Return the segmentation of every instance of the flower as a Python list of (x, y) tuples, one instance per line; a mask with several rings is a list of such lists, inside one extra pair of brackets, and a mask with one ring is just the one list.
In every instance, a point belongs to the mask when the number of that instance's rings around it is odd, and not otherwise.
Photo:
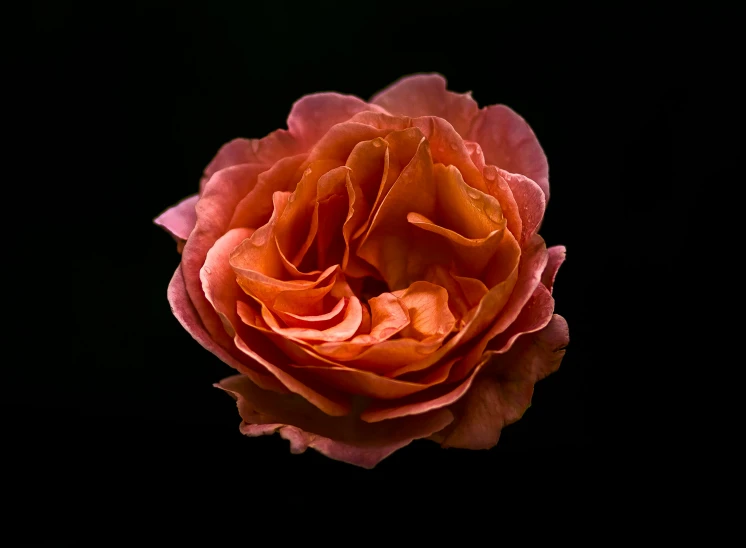
[(538, 233), (549, 194), (547, 160), (533, 132), (524, 120), (505, 105), (480, 108), (469, 94), (450, 93), (442, 76), (421, 74), (403, 78), (368, 101), (334, 92), (303, 96), (291, 108), (287, 130), (280, 129), (261, 139), (235, 139), (222, 147), (205, 171), (197, 194), (186, 198), (154, 220), (176, 238), (182, 257), (167, 291), (173, 313), (195, 340), (240, 373), (215, 384), (237, 400), (242, 432), (252, 437), (279, 431), (295, 454), (311, 447), (332, 458), (369, 468), (414, 439), (429, 438), (445, 447), (486, 448), (496, 445), (502, 427), (519, 419), (530, 404), (535, 382), (558, 369), (569, 339), (566, 321), (554, 313), (553, 282), (566, 253), (562, 245), (548, 249)]

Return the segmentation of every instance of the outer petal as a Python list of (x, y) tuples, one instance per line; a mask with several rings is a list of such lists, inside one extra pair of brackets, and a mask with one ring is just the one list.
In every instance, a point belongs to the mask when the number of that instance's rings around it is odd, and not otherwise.
[(208, 252), (219, 238), (227, 232), (229, 223), (236, 205), (256, 184), (257, 176), (266, 168), (255, 164), (244, 164), (224, 169), (214, 175), (205, 187), (196, 206), (197, 222), (184, 247), (181, 265), (187, 291), (192, 302), (211, 337), (224, 347), (230, 346), (230, 339), (212, 306), (205, 297), (199, 273), (204, 264)]
[(188, 333), (205, 348), (225, 363), (246, 375), (255, 383), (264, 389), (282, 393), (288, 393), (287, 389), (278, 381), (274, 377), (251, 366), (247, 365), (236, 357), (230, 351), (216, 343), (214, 339), (210, 337), (202, 323), (187, 293), (181, 266), (178, 266), (172, 278), (167, 291), (168, 300), (174, 315)]
[(204, 174), (200, 182), (200, 195), (207, 181), (217, 172), (228, 167), (249, 163), (270, 166), (282, 158), (299, 153), (300, 146), (296, 139), (286, 130), (277, 130), (261, 139), (250, 139), (240, 138), (234, 139), (223, 145), (216, 155), (204, 170)]
[(225, 379), (215, 386), (229, 393), (237, 400), (239, 412), (243, 421), (240, 431), (252, 437), (279, 431), (282, 436), (290, 441), (292, 453), (300, 453), (311, 447), (331, 458), (367, 468), (371, 468), (396, 450), (408, 444), (415, 439), (426, 437), (446, 427), (453, 420), (452, 413), (444, 409), (416, 417), (393, 420), (377, 424), (367, 424), (354, 417), (330, 417), (296, 396), (282, 396), (260, 389), (245, 376), (235, 376)]
[(196, 194), (184, 199), (172, 207), (165, 211), (154, 220), (155, 224), (161, 227), (171, 234), (176, 240), (186, 240), (196, 224), (197, 219), (195, 206), (200, 197)]
[(564, 261), (566, 257), (566, 250), (565, 246), (554, 246), (548, 249), (548, 261), (541, 278), (542, 284), (552, 291), (557, 272)]
[(484, 449), (492, 447), (497, 443), (502, 428), (520, 418), (530, 404), (535, 382), (557, 370), (565, 353), (564, 349), (570, 341), (566, 321), (561, 316), (555, 315), (545, 328), (529, 337), (521, 338), (510, 352), (496, 358), (475, 382), (471, 389), (459, 403), (458, 419), (445, 435), (442, 446), (475, 449)]
[(451, 92), (446, 89), (446, 79), (438, 74), (419, 74), (402, 78), (373, 97), (371, 102), (384, 108), (393, 114), (412, 117), (427, 116), (436, 116), (446, 119), (464, 137), (467, 133), (478, 112), (478, 105), (471, 97), (470, 92), (462, 94)]
[(382, 111), (380, 107), (369, 104), (354, 96), (341, 94), (333, 92), (306, 95), (294, 103), (287, 121), (290, 132), (301, 144), (303, 150), (307, 150), (316, 143), (332, 126), (346, 121), (356, 114), (367, 110)]
[(506, 105), (494, 105), (481, 110), (466, 138), (480, 144), (484, 154), (486, 163), (494, 165), (509, 172), (522, 174), (536, 182), (544, 193), (548, 200), (549, 196), (548, 163), (545, 154), (534, 133), (526, 121)]

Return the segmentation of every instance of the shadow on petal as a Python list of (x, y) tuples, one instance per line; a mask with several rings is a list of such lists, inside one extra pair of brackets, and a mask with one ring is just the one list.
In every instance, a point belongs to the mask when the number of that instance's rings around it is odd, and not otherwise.
[(331, 458), (370, 469), (393, 452), (419, 438), (423, 438), (443, 429), (452, 421), (453, 417), (449, 410), (443, 409), (411, 419), (399, 419), (377, 424), (370, 424), (360, 421), (356, 414), (345, 417), (329, 417), (297, 396), (280, 396), (261, 389), (244, 376), (236, 376), (225, 379), (215, 386), (229, 393), (237, 402), (239, 413), (242, 419), (241, 430), (245, 435), (256, 436), (277, 432), (290, 441), (292, 453), (300, 453), (310, 447)]

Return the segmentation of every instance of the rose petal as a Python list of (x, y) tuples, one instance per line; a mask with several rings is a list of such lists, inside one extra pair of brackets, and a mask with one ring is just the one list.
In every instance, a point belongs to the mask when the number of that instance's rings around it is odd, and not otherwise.
[(275, 192), (290, 192), (294, 189), (300, 177), (297, 172), (306, 159), (306, 155), (299, 155), (281, 159), (270, 168), (261, 172), (253, 186), (247, 190), (235, 207), (230, 223), (230, 228), (257, 228), (268, 222), (273, 210), (273, 204), (272, 197)]
[[(531, 286), (531, 268), (519, 269), (520, 262), (526, 260), (512, 235), (507, 232), (493, 258), (494, 268), (489, 274), (495, 278), (491, 280), (492, 286), (476, 308), (467, 317), (465, 327), (448, 340), (442, 347), (422, 360), (414, 361), (401, 368), (390, 373), (389, 376), (396, 377), (409, 373), (426, 369), (437, 363), (449, 352), (458, 346), (463, 345), (484, 332), (499, 314), (504, 314), (509, 302), (513, 302), (512, 308), (507, 313), (506, 317), (512, 321), (520, 310), (514, 309), (526, 302), (532, 293), (535, 285)], [(540, 251), (537, 247), (529, 249), (531, 256)], [(498, 283), (494, 283), (497, 279), (503, 279)], [(533, 262), (529, 265), (533, 269)]]
[(442, 237), (441, 243), (450, 247), (454, 255), (458, 257), (457, 270), (462, 274), (469, 276), (477, 276), (481, 273), (496, 251), (504, 235), (504, 225), (490, 233), (485, 238), (470, 239), (436, 224), (425, 217), (411, 211), (407, 216), (407, 221), (416, 227)]
[(515, 345), (511, 351), (496, 358), (478, 379), (459, 404), (458, 418), (441, 443), (442, 447), (455, 447), (471, 449), (484, 449), (492, 447), (497, 443), (502, 428), (520, 418), (530, 404), (534, 383), (557, 369), (565, 353), (569, 338), (566, 321), (556, 314), (549, 324), (541, 331), (520, 339), (520, 344)]
[(477, 116), (466, 138), (480, 144), (487, 164), (491, 164), (509, 172), (521, 174), (536, 182), (544, 193), (547, 201), (549, 198), (548, 164), (545, 154), (534, 133), (526, 121), (506, 105), (494, 105), (482, 109)]
[[(399, 417), (427, 412), (450, 405), (456, 402), (468, 392), (473, 380), (482, 367), (486, 367), (494, 356), (509, 352), (516, 340), (521, 341), (520, 337), (529, 338), (535, 333), (545, 328), (551, 320), (554, 303), (546, 290), (540, 290), (521, 313), (509, 330), (495, 342), (493, 349), (485, 352), (486, 341), (481, 341), (471, 346), (472, 350), (460, 361), (476, 358), (473, 367), (463, 368), (459, 362), (450, 370), (465, 369), (469, 371), (468, 376), (455, 384), (436, 386), (395, 402), (378, 402), (368, 407), (362, 415), (363, 420), (373, 422)], [(523, 379), (533, 383), (534, 379), (530, 374)]]
[(233, 249), (254, 233), (253, 229), (240, 228), (230, 230), (217, 241), (212, 248), (208, 251), (204, 265), (200, 271), (200, 277), (204, 294), (221, 319), (225, 329), (231, 337), (235, 336), (235, 326), (237, 319), (235, 308), (237, 299), (244, 294), (236, 282), (235, 275), (230, 267), (229, 258)]
[(407, 308), (410, 318), (410, 322), (401, 332), (401, 336), (405, 338), (413, 338), (420, 341), (433, 340), (441, 341), (452, 331), (455, 324), (455, 319), (448, 308), (448, 294), (445, 289), (429, 282), (419, 281), (410, 285), (407, 289), (394, 292), (393, 295), (399, 298)]
[(528, 240), (538, 230), (543, 218), (546, 206), (546, 199), (544, 194), (540, 187), (532, 180), (522, 175), (511, 173), (498, 169), (498, 177), (504, 179), (510, 187), (521, 217), (522, 225), (521, 234), (519, 240), (522, 243)]
[(325, 415), (301, 399), (293, 396), (279, 396), (260, 389), (244, 376), (235, 376), (225, 379), (215, 386), (229, 393), (236, 399), (242, 420), (241, 431), (250, 436), (268, 434), (279, 430), (280, 434), (291, 442), (291, 452), (299, 453), (310, 447), (331, 458), (364, 467), (371, 468), (387, 456), (416, 439), (428, 436), (446, 427), (452, 420), (451, 412), (444, 409), (412, 419), (401, 419), (373, 425), (355, 419), (331, 417)]
[(376, 297), (369, 299), (368, 304), (370, 311), (370, 327), (369, 331), (358, 334), (350, 341), (332, 342), (314, 345), (313, 349), (321, 355), (334, 360), (350, 360), (360, 355), (363, 351), (372, 346), (388, 339), (409, 325), (410, 317), (408, 310), (402, 300), (390, 293), (384, 293)]
[(260, 139), (251, 139), (237, 138), (223, 145), (215, 156), (205, 169), (200, 184), (200, 195), (208, 180), (217, 172), (225, 168), (248, 163), (263, 165), (268, 167), (285, 157), (296, 155), (300, 152), (299, 143), (287, 130), (277, 130)]
[(224, 347), (231, 345), (230, 340), (212, 306), (205, 297), (200, 278), (200, 270), (204, 264), (208, 252), (219, 238), (227, 232), (233, 212), (240, 199), (248, 193), (256, 185), (258, 175), (266, 168), (253, 164), (243, 164), (224, 169), (214, 174), (205, 186), (196, 207), (197, 222), (184, 247), (181, 264), (186, 287), (190, 298), (208, 332), (217, 341)]
[(354, 122), (344, 122), (331, 127), (313, 147), (309, 153), (308, 160), (313, 161), (322, 159), (339, 161), (340, 165), (344, 164), (357, 144), (363, 141), (373, 140), (379, 137), (384, 137), (389, 131), (385, 129), (381, 129), (365, 124)]
[[(425, 136), (429, 143), (434, 161), (447, 165), (454, 165), (459, 171), (468, 185), (483, 192), (487, 192), (487, 186), (482, 176), (481, 169), (477, 167), (472, 153), (461, 136), (447, 120), (434, 116), (426, 116), (415, 118), (402, 118), (374, 112), (363, 112), (351, 118), (350, 123), (356, 123), (368, 125), (375, 128), (401, 131), (417, 129)], [(390, 141), (389, 136), (385, 138)]]
[(477, 347), (468, 353), (451, 371), (450, 380), (463, 378), (477, 362), (488, 342), (510, 328), (523, 311), (530, 299), (534, 296), (537, 286), (540, 286), (540, 280), (548, 259), (544, 240), (538, 235), (534, 235), (522, 252), (518, 279), (509, 298), (497, 318), (489, 329), (482, 335)]
[(381, 106), (393, 114), (415, 117), (424, 116), (437, 116), (448, 120), (461, 135), (466, 135), (478, 111), (478, 105), (471, 97), (470, 93), (459, 94), (447, 91), (445, 78), (438, 74), (421, 74), (404, 77), (373, 97), (370, 102)]
[(267, 325), (276, 333), (291, 340), (300, 341), (341, 341), (349, 339), (356, 333), (362, 321), (362, 309), (360, 301), (356, 297), (352, 297), (347, 300), (345, 312), (340, 322), (323, 330), (297, 327), (282, 327), (267, 306), (262, 304), (262, 317)]
[(548, 249), (548, 259), (547, 264), (542, 274), (541, 281), (551, 292), (553, 288), (554, 281), (559, 268), (566, 259), (566, 250), (565, 246), (554, 246)]
[(198, 314), (187, 293), (181, 266), (178, 266), (168, 286), (167, 296), (173, 314), (188, 333), (205, 348), (226, 364), (247, 376), (255, 383), (266, 390), (282, 393), (289, 392), (276, 378), (257, 368), (255, 365), (244, 363), (241, 359), (240, 353), (233, 348), (232, 341), (228, 348), (219, 345), (203, 326)]
[(375, 267), (379, 271), (390, 288), (394, 290), (405, 288), (410, 284), (409, 279), (413, 273), (407, 270), (413, 265), (405, 256), (409, 246), (407, 238), (410, 232), (406, 217), (408, 212), (413, 211), (429, 217), (434, 213), (435, 199), (432, 187), (432, 161), (427, 142), (423, 139), (420, 143), (415, 156), (402, 172), (383, 201), (357, 251), (357, 255)]
[(365, 102), (357, 97), (333, 92), (326, 92), (307, 95), (295, 102), (288, 117), (287, 123), (290, 131), (303, 146), (306, 151), (321, 139), (334, 125), (344, 122), (359, 112), (370, 110), (381, 111), (380, 107)]
[(200, 197), (196, 194), (184, 199), (175, 205), (165, 211), (154, 220), (155, 224), (163, 228), (177, 240), (185, 241), (194, 228), (197, 220), (195, 206)]
[(289, 327), (299, 327), (318, 330), (325, 330), (339, 323), (346, 308), (346, 302), (344, 298), (340, 298), (335, 306), (329, 312), (318, 315), (301, 315), (282, 311), (274, 310), (275, 314)]
[(278, 217), (275, 228), (275, 236), (279, 250), (294, 266), (298, 267), (310, 248), (316, 236), (319, 222), (318, 205), (318, 187), (320, 180), (327, 179), (331, 176), (344, 181), (347, 169), (339, 166), (338, 162), (332, 160), (312, 161), (304, 172), (302, 177), (290, 196), (286, 206)]

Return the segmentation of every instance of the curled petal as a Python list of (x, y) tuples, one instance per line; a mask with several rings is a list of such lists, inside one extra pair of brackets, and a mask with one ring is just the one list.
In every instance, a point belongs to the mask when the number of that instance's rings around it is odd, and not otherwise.
[(286, 366), (293, 369), (293, 376), (302, 375), (328, 387), (332, 387), (344, 393), (383, 399), (395, 399), (415, 393), (442, 382), (447, 378), (451, 367), (456, 362), (452, 359), (434, 373), (426, 376), (420, 381), (414, 382), (384, 377), (377, 373), (361, 369), (367, 364), (362, 363), (371, 352), (375, 359), (371, 359), (371, 366), (386, 366), (389, 360), (396, 360), (404, 356), (404, 364), (411, 360), (413, 355), (419, 349), (424, 351), (433, 352), (439, 347), (439, 343), (427, 343), (411, 339), (403, 339), (387, 340), (371, 346), (355, 361), (350, 362), (349, 367), (330, 360), (322, 356), (310, 345), (301, 341), (293, 341), (278, 335), (268, 328), (262, 317), (250, 308), (239, 302), (238, 312), (245, 325), (265, 335), (277, 345), (293, 361)]
[(338, 124), (330, 128), (314, 146), (309, 153), (308, 160), (313, 161), (322, 159), (338, 161), (342, 166), (357, 144), (363, 141), (373, 140), (386, 135), (389, 130), (376, 128), (368, 125), (350, 121)]
[(243, 294), (235, 279), (235, 275), (229, 264), (230, 252), (243, 241), (251, 236), (254, 230), (242, 228), (231, 230), (221, 237), (209, 251), (206, 257), (205, 263), (200, 272), (200, 277), (205, 296), (222, 320), (225, 330), (231, 337), (235, 335), (235, 325), (237, 320), (236, 311), (236, 302)]
[(281, 159), (267, 170), (262, 169), (256, 180), (256, 184), (245, 193), (232, 211), (232, 217), (230, 223), (230, 228), (258, 228), (267, 222), (273, 212), (273, 202), (272, 198), (275, 192), (288, 192), (293, 191), (300, 177), (296, 178), (297, 171), (307, 158), (303, 154)]
[(477, 276), (482, 272), (487, 264), (492, 258), (504, 235), (504, 225), (491, 232), (485, 238), (470, 239), (436, 224), (425, 217), (411, 211), (407, 216), (407, 221), (414, 226), (431, 233), (441, 236), (444, 244), (448, 245), (459, 258), (459, 271), (469, 276)]
[(370, 110), (377, 111), (383, 111), (380, 107), (365, 102), (354, 96), (331, 92), (307, 95), (295, 102), (288, 117), (287, 123), (291, 134), (300, 142), (303, 148), (307, 150), (316, 143), (335, 125), (346, 121), (357, 113)]
[(205, 329), (195, 308), (190, 299), (185, 286), (182, 270), (180, 265), (176, 270), (169, 285), (167, 293), (169, 304), (174, 315), (187, 332), (206, 349), (228, 365), (247, 376), (256, 384), (264, 389), (281, 393), (289, 392), (276, 378), (254, 364), (242, 361), (240, 352), (236, 351), (230, 341), (227, 346), (221, 346)]
[[(268, 223), (253, 232), (252, 236), (236, 247), (230, 255), (230, 262), (240, 279), (247, 276), (247, 271), (252, 271), (267, 277), (280, 279), (285, 276), (285, 269), (280, 257), (280, 252), (276, 243), (276, 227), (286, 208), (292, 195), (288, 192), (274, 192), (272, 199), (274, 207), (272, 215)], [(257, 294), (257, 298), (263, 298)]]
[(313, 243), (318, 229), (319, 219), (317, 193), (320, 179), (328, 178), (332, 173), (340, 171), (339, 176), (344, 180), (347, 168), (334, 169), (339, 167), (338, 162), (334, 161), (323, 160), (311, 162), (304, 172), (302, 177), (288, 199), (288, 203), (277, 219), (275, 230), (277, 246), (282, 254), (289, 259), (294, 266), (298, 267)]
[(251, 139), (237, 138), (223, 145), (215, 156), (205, 169), (200, 184), (200, 195), (208, 180), (217, 172), (228, 167), (244, 164), (255, 164), (269, 166), (283, 158), (300, 153), (298, 141), (287, 130), (277, 130), (261, 139)]
[(488, 192), (486, 183), (480, 171), (474, 163), (463, 139), (447, 121), (441, 118), (429, 116), (411, 119), (412, 126), (420, 129), (426, 137), (430, 144), (434, 161), (447, 165), (452, 165), (456, 167), (466, 183), (471, 187), (483, 192)]
[(195, 208), (197, 221), (183, 249), (181, 265), (187, 291), (192, 302), (209, 334), (224, 345), (231, 343), (225, 340), (227, 336), (221, 321), (204, 294), (200, 277), (200, 270), (203, 266), (208, 252), (219, 238), (228, 231), (231, 218), (238, 202), (255, 187), (258, 175), (266, 168), (253, 164), (244, 164), (223, 169), (215, 174), (207, 183)]
[(407, 289), (394, 292), (395, 296), (399, 298), (407, 309), (410, 317), (410, 324), (401, 332), (401, 336), (406, 338), (410, 337), (421, 341), (433, 338), (440, 341), (452, 331), (455, 324), (455, 319), (448, 307), (448, 294), (445, 289), (429, 282), (419, 281), (410, 285)]
[(555, 278), (559, 268), (565, 260), (566, 256), (566, 250), (565, 246), (554, 246), (548, 249), (548, 261), (541, 278), (542, 284), (552, 291)]
[(349, 339), (358, 331), (362, 321), (362, 307), (360, 301), (355, 297), (350, 297), (346, 303), (345, 312), (340, 322), (323, 330), (298, 327), (282, 327), (268, 308), (263, 305), (262, 310), (262, 317), (266, 324), (277, 334), (292, 340), (301, 341), (341, 341)]
[[(526, 308), (540, 284), (541, 275), (547, 263), (547, 255), (545, 243), (540, 236), (534, 235), (529, 244), (523, 251), (519, 268), (518, 279), (510, 295), (500, 313), (489, 328), (482, 334), (479, 343), (451, 370), (450, 379), (456, 379), (463, 378), (480, 359), (485, 348), (490, 341), (510, 328), (515, 328), (514, 323), (521, 325), (517, 320), (521, 314), (525, 316), (530, 313), (529, 317), (533, 320), (538, 310), (544, 310), (547, 322), (553, 309), (553, 300), (550, 305), (544, 304), (537, 309), (530, 307)], [(518, 328), (518, 334), (526, 332), (530, 329), (522, 330)]]
[(344, 298), (340, 298), (335, 306), (329, 312), (318, 315), (301, 315), (290, 312), (279, 311), (274, 310), (278, 317), (289, 327), (313, 329), (314, 330), (324, 330), (330, 328), (339, 323), (346, 308), (346, 302)]
[(426, 437), (446, 427), (453, 419), (451, 413), (444, 409), (412, 419), (394, 420), (379, 424), (368, 424), (357, 419), (330, 417), (295, 396), (280, 396), (260, 389), (244, 376), (236, 376), (225, 379), (215, 386), (227, 392), (236, 399), (242, 420), (241, 431), (250, 437), (278, 432), (290, 441), (292, 453), (300, 453), (311, 447), (331, 458), (367, 468), (371, 468), (387, 456), (416, 439)]
[(540, 187), (532, 180), (522, 175), (511, 173), (498, 169), (498, 177), (505, 180), (510, 187), (521, 217), (522, 224), (522, 228), (519, 240), (523, 243), (536, 233), (542, 221), (546, 206), (546, 199), (544, 194)]
[(484, 238), (494, 231), (504, 228), (505, 222), (499, 202), (491, 195), (467, 185), (458, 169), (454, 165), (446, 166), (437, 163), (433, 169), (437, 199), (437, 221), (443, 226), (469, 239), (475, 239)]
[[(456, 383), (433, 387), (395, 402), (377, 402), (367, 408), (362, 416), (363, 420), (374, 422), (399, 417), (427, 412), (454, 404), (468, 393), (475, 378), (481, 369), (488, 366), (495, 356), (508, 353), (513, 356), (516, 352), (510, 352), (516, 341), (533, 337), (535, 333), (546, 328), (551, 321), (554, 302), (545, 289), (538, 291), (507, 332), (490, 344), (491, 350), (485, 352), (486, 341), (482, 340), (471, 346), (471, 350), (452, 367), (451, 372), (465, 370), (469, 372), (465, 378), (456, 376)], [(538, 377), (531, 373), (527, 373), (517, 380), (533, 385)], [(472, 360), (474, 365), (466, 368), (462, 367), (463, 361)]]
[(407, 240), (408, 226), (406, 218), (408, 211), (414, 211), (426, 216), (432, 216), (435, 208), (435, 196), (432, 190), (432, 161), (427, 142), (423, 139), (420, 143), (415, 156), (403, 171), (383, 200), (371, 223), (369, 230), (363, 239), (358, 250), (357, 255), (376, 267), (390, 287), (396, 289), (407, 287), (409, 275), (406, 269), (412, 265), (406, 258), (406, 250), (410, 247)]
[(195, 194), (186, 198), (165, 211), (154, 220), (154, 223), (164, 229), (178, 241), (185, 241), (194, 228), (197, 220), (195, 208), (199, 196)]
[(534, 133), (526, 121), (506, 105), (494, 105), (482, 109), (477, 116), (466, 138), (480, 144), (487, 164), (491, 164), (509, 172), (521, 174), (536, 182), (543, 192), (548, 201), (549, 198), (548, 164), (545, 154)]
[(399, 333), (410, 323), (410, 315), (402, 300), (390, 293), (384, 293), (369, 300), (368, 305), (370, 309), (370, 326), (369, 330), (361, 332), (349, 341), (335, 342), (329, 342), (314, 346), (314, 350), (321, 355), (331, 359), (344, 361), (353, 359), (358, 356), (369, 347), (382, 342)]
[[(531, 281), (526, 281), (522, 277), (530, 277), (530, 269), (524, 269), (522, 273), (519, 268), (519, 261), (523, 259), (520, 249), (510, 233), (507, 233), (493, 259), (494, 265), (493, 274), (496, 279), (501, 279), (500, 283), (494, 283), (475, 308), (468, 315), (464, 320), (465, 326), (434, 353), (420, 360), (414, 361), (390, 373), (389, 376), (396, 377), (430, 368), (456, 347), (467, 343), (484, 332), (503, 312), (512, 298), (515, 302), (513, 308), (521, 304), (521, 299), (513, 296), (517, 291), (522, 298), (527, 290), (523, 303), (528, 300), (535, 286), (526, 289), (523, 285), (530, 285)], [(512, 320), (518, 312), (512, 308), (506, 317)]]
[(371, 103), (381, 106), (393, 114), (412, 117), (427, 116), (437, 116), (448, 120), (461, 135), (466, 135), (478, 111), (478, 105), (471, 97), (470, 93), (459, 94), (446, 90), (446, 79), (438, 74), (421, 74), (404, 77), (373, 97)]

